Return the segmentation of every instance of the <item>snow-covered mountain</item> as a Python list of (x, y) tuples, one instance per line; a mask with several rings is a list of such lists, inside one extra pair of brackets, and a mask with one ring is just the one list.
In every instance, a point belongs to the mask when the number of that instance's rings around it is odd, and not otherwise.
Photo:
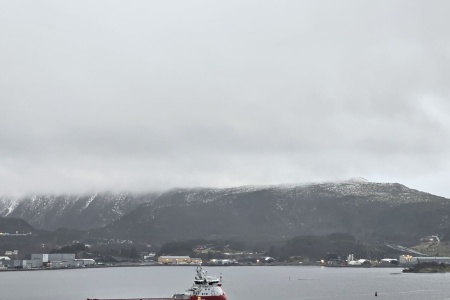
[(327, 182), (269, 186), (246, 186), (230, 188), (197, 188), (175, 189), (159, 194), (105, 193), (79, 196), (51, 195), (34, 196), (17, 199), (8, 198), (0, 199), (0, 216), (20, 218), (26, 221), (38, 229), (55, 229), (61, 227), (76, 229), (89, 229), (91, 237), (109, 237), (142, 240), (165, 241), (197, 238), (212, 239), (247, 239), (274, 240), (301, 235), (324, 235), (334, 233), (348, 233), (363, 237), (386, 239), (405, 239), (432, 234), (450, 235), (450, 199), (445, 198), (418, 191), (397, 183), (377, 183), (359, 179), (337, 182)]
[(348, 233), (366, 237), (393, 238), (407, 238), (439, 232), (443, 234), (450, 229), (450, 199), (437, 196), (411, 189), (397, 183), (377, 183), (360, 180), (350, 180), (339, 182), (312, 183), (297, 185), (271, 186), (248, 186), (232, 188), (215, 189), (211, 188), (175, 189), (162, 194), (152, 203), (145, 204), (114, 222), (94, 233), (100, 236), (117, 236), (137, 239), (170, 240), (199, 238), (212, 239), (249, 239), (272, 240), (301, 235), (324, 235), (334, 233)]
[(119, 218), (125, 214), (133, 210), (143, 203), (152, 202), (158, 195), (153, 193), (143, 194), (120, 193), (118, 194), (108, 193), (99, 193), (97, 194), (73, 195), (36, 195), (20, 198), (0, 198), (0, 216), (5, 217), (19, 218), (26, 221), (36, 228), (43, 229), (53, 230), (60, 227), (75, 229), (88, 229), (101, 227)]
[(299, 184), (264, 186), (245, 186), (229, 188), (203, 188), (181, 189), (174, 189), (160, 195), (155, 202), (163, 206), (175, 203), (186, 205), (193, 203), (204, 203), (213, 202), (225, 197), (230, 198), (237, 195), (241, 195), (250, 194), (258, 192), (270, 192), (284, 200), (289, 199), (311, 199), (326, 198), (335, 199), (349, 196), (354, 197), (367, 198), (372, 202), (384, 202), (391, 206), (395, 206), (410, 203), (418, 203), (445, 200), (445, 198), (412, 189), (398, 183), (382, 183), (370, 182), (359, 178), (344, 181), (332, 182), (319, 182)]

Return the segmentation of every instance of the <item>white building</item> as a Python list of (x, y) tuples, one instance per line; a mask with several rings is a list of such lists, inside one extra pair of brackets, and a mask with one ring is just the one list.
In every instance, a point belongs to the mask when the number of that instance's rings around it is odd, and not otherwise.
[(4, 265), (8, 267), (9, 268), (16, 268), (29, 269), (33, 268), (32, 261), (30, 260), (6, 260), (8, 261), (4, 261)]
[(43, 267), (44, 263), (48, 263), (48, 254), (31, 254), (31, 258), (32, 264), (34, 268), (38, 268)]
[(95, 265), (95, 260), (93, 259), (75, 259), (74, 261), (77, 266), (79, 267), (86, 266), (90, 266)]
[(6, 251), (5, 254), (7, 256), (17, 256), (18, 254), (18, 250), (14, 250), (12, 251)]
[(348, 261), (348, 265), (351, 266), (357, 266), (370, 265), (370, 261), (366, 259), (360, 259), (358, 260), (354, 260)]

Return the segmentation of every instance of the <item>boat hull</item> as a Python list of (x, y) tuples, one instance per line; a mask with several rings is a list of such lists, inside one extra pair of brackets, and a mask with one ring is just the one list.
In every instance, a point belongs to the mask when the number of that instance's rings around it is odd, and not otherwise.
[(227, 300), (227, 298), (225, 294), (224, 295), (214, 296), (191, 296), (190, 300)]
[(117, 299), (107, 299), (89, 298), (86, 300), (228, 300), (226, 295), (222, 288), (221, 277), (219, 281), (219, 279), (213, 276), (207, 276), (207, 274), (199, 265), (196, 270), (197, 274), (196, 278), (195, 276), (194, 285), (187, 292), (180, 294), (175, 294), (170, 298), (139, 298)]
[[(214, 296), (190, 296), (190, 298), (186, 298), (184, 299), (191, 300), (228, 300), (225, 294), (224, 295)], [(100, 298), (102, 299), (96, 298), (89, 298), (86, 300), (173, 300), (177, 298), (129, 298), (119, 299), (121, 298), (108, 299)]]

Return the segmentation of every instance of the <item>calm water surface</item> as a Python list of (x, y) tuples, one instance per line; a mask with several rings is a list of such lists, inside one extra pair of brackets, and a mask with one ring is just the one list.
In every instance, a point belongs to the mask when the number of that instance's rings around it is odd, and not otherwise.
[[(450, 299), (450, 274), (402, 274), (401, 269), (381, 268), (332, 268), (297, 266), (255, 267), (248, 267), (204, 267), (210, 275), (223, 275), (223, 286), (230, 300), (259, 300), (328, 299)], [(154, 267), (134, 267), (38, 271), (0, 272), (0, 299), (69, 300), (84, 300), (89, 297), (93, 298), (150, 297), (169, 297), (176, 292), (182, 292), (191, 286), (196, 267), (168, 267), (156, 266)], [(374, 296), (376, 290), (379, 297)]]

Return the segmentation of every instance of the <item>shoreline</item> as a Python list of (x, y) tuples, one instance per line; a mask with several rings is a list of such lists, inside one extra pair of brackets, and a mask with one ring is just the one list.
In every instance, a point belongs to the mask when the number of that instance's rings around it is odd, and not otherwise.
[[(121, 263), (119, 264), (110, 264), (90, 266), (72, 267), (50, 268), (10, 268), (0, 269), (0, 273), (3, 272), (31, 271), (48, 271), (63, 270), (86, 269), (96, 269), (109, 268), (132, 267), (194, 267), (198, 265), (182, 264), (169, 264), (147, 263)], [(203, 264), (200, 266), (207, 267), (263, 267), (261, 266), (270, 267), (284, 266), (301, 267), (307, 267), (314, 266), (318, 267), (335, 268), (350, 268), (348, 269), (361, 268), (367, 269), (376, 268), (405, 268), (405, 266), (374, 266), (370, 267), (358, 266), (323, 266), (316, 264), (295, 264), (281, 263), (279, 264), (235, 264), (225, 265), (207, 264)], [(403, 271), (405, 273), (409, 273), (404, 271)]]

